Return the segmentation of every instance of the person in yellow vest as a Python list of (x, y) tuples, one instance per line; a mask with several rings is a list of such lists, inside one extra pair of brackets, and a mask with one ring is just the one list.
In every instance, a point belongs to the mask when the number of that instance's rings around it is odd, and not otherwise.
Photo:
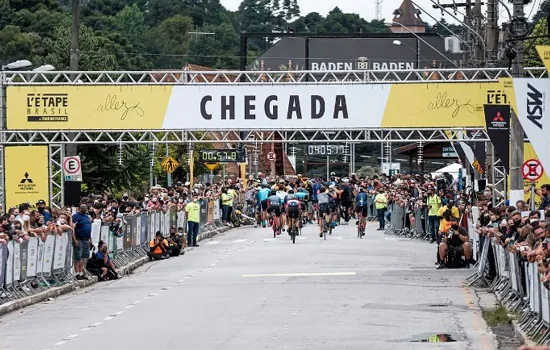
[(441, 199), (433, 189), (429, 189), (427, 192), (427, 200), (429, 223), (429, 228), (431, 236), (431, 244), (437, 240), (437, 236), (439, 229), (439, 210), (441, 206)]
[(233, 197), (228, 193), (228, 189), (224, 187), (222, 190), (221, 200), (222, 208), (222, 220), (223, 224), (227, 226), (228, 225), (229, 215), (228, 216), (229, 211), (229, 207), (230, 203), (232, 206), (233, 202)]
[(227, 220), (230, 226), (231, 224), (231, 216), (233, 211), (233, 207), (234, 201), (238, 199), (238, 194), (233, 185), (231, 185), (229, 189), (227, 191), (227, 195), (231, 196), (230, 197), (230, 199), (228, 202), (228, 216)]
[(375, 203), (375, 207), (377, 211), (378, 220), (379, 222), (379, 226), (378, 230), (384, 230), (385, 228), (385, 213), (387, 209), (387, 204), (388, 200), (385, 193), (383, 189), (381, 188), (378, 193), (375, 197), (374, 201)]
[(199, 231), (200, 215), (200, 205), (198, 202), (198, 197), (195, 195), (192, 200), (192, 202), (188, 203), (185, 208), (186, 215), (188, 227), (187, 236), (187, 243), (188, 247), (198, 247), (197, 240), (197, 236)]

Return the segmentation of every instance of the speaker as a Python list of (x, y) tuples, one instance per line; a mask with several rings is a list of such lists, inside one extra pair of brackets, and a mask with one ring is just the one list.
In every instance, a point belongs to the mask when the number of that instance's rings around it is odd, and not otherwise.
[(64, 202), (65, 206), (76, 207), (80, 206), (80, 201), (82, 196), (81, 193), (81, 182), (73, 181), (65, 181), (64, 184)]

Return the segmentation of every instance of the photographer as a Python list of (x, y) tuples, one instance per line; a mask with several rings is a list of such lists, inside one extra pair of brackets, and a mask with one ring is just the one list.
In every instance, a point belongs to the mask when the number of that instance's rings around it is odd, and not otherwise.
[[(450, 227), (448, 227), (441, 237), (441, 242), (439, 245), (439, 258), (441, 262), (437, 269), (457, 267), (457, 262), (461, 262), (460, 256), (464, 256), (466, 265), (467, 266), (472, 263), (472, 252), (467, 231), (463, 228), (459, 226), (458, 219), (454, 216), (450, 218)], [(447, 256), (449, 256), (453, 261), (447, 261)]]
[(155, 260), (161, 260), (170, 258), (170, 253), (168, 243), (164, 238), (162, 232), (157, 231), (154, 239), (150, 243), (150, 250), (147, 254), (150, 261)]
[(111, 260), (109, 255), (111, 251), (109, 251), (106, 243), (102, 241), (99, 241), (98, 246), (98, 251), (93, 256), (87, 263), (87, 270), (97, 275), (100, 281), (110, 280), (117, 279), (121, 278), (121, 277), (113, 262)]

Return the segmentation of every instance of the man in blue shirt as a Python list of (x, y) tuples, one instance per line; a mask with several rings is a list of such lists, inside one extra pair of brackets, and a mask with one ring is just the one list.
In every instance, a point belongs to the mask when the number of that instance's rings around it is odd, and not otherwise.
[(76, 279), (81, 280), (87, 280), (88, 278), (84, 271), (87, 259), (90, 257), (90, 252), (92, 244), (91, 239), (91, 220), (87, 213), (88, 208), (86, 204), (81, 204), (78, 212), (74, 214), (72, 218), (73, 236), (74, 256)]

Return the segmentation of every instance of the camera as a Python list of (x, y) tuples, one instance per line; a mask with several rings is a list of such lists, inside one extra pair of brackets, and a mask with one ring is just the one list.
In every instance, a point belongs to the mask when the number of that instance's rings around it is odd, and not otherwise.
[(448, 235), (447, 236), (448, 239), (451, 239), (455, 233), (455, 231), (451, 228), (449, 228), (447, 232)]

